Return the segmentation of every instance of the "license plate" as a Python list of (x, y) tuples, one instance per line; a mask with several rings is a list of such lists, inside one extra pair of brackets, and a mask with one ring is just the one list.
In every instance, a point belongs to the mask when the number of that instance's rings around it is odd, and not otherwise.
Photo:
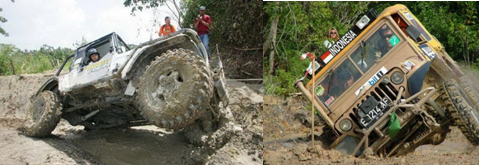
[(389, 110), (391, 103), (391, 101), (387, 98), (382, 98), (376, 105), (376, 106), (361, 118), (360, 117), (359, 124), (364, 128), (368, 128), (376, 122), (377, 122), (378, 119), (383, 116), (386, 111)]

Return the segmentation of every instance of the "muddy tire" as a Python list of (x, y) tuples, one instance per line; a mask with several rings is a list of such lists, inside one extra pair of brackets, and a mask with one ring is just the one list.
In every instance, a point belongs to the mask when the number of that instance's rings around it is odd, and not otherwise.
[(453, 80), (451, 81), (445, 82), (442, 96), (445, 101), (446, 107), (455, 124), (462, 132), (470, 142), (474, 145), (479, 145), (479, 116), (477, 112), (471, 107), (472, 103), (468, 97), (465, 91)]
[(207, 113), (200, 118), (196, 120), (196, 123), (189, 126), (184, 130), (184, 133), (189, 142), (197, 146), (207, 147), (211, 149), (219, 149), (227, 143), (231, 137), (233, 133), (233, 118), (232, 113), (229, 107), (223, 108), (222, 102), (217, 106), (220, 107), (218, 112), (212, 113), (211, 111)]
[(192, 51), (183, 49), (176, 49), (170, 52), (170, 50), (158, 57), (147, 67), (140, 80), (139, 88), (137, 98), (137, 103), (142, 116), (151, 123), (159, 127), (176, 130), (185, 127), (190, 124), (202, 114), (208, 106), (210, 98), (213, 96), (213, 82), (211, 77), (209, 68), (203, 60)]
[(61, 112), (62, 106), (58, 97), (54, 92), (50, 91), (43, 91), (36, 97), (27, 113), (24, 130), (25, 135), (32, 137), (38, 137), (36, 138), (44, 137), (50, 135), (57, 125), (61, 117)]
[(471, 105), (474, 110), (478, 111), (479, 105), (479, 95), (475, 89), (473, 88), (472, 84), (467, 77), (461, 77), (460, 80), (460, 84), (464, 91), (469, 97), (472, 104)]

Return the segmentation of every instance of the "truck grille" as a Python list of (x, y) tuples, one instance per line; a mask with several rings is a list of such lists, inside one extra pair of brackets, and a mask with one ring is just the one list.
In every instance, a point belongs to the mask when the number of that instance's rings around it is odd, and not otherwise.
[(368, 128), (376, 122), (392, 105), (392, 101), (396, 100), (398, 91), (396, 90), (392, 84), (388, 84), (378, 83), (379, 85), (374, 86), (373, 89), (370, 89), (367, 94), (361, 100), (361, 104), (360, 104), (352, 109), (357, 115), (357, 123), (363, 128)]

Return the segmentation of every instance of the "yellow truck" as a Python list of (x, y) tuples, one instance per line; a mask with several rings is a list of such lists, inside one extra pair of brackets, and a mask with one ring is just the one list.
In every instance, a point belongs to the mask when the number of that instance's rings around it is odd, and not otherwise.
[[(330, 147), (350, 155), (363, 156), (367, 153), (382, 156), (394, 156), (403, 155), (413, 151), (420, 145), (431, 144), (437, 145), (443, 142), (451, 126), (457, 126), (474, 146), (479, 144), (479, 115), (477, 111), (478, 95), (454, 60), (447, 53), (443, 45), (431, 34), (427, 30), (406, 6), (399, 4), (387, 8), (378, 15), (373, 9), (367, 13), (323, 54), (319, 55), (315, 60), (319, 66), (315, 71), (315, 76), (307, 82), (303, 77), (294, 84), (314, 105), (321, 117), (337, 136)], [(312, 90), (314, 78), (314, 95)]]

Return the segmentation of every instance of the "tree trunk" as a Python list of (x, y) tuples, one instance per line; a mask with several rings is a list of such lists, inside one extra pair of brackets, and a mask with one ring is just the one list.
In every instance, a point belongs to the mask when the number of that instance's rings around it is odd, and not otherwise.
[(13, 60), (10, 59), (10, 63), (13, 75), (17, 74), (15, 73), (15, 69), (13, 64)]
[[(279, 16), (276, 17), (278, 18), (273, 19), (271, 25), (270, 31), (268, 37), (263, 45), (263, 56), (264, 56), (266, 52), (269, 48), (271, 45), (272, 40), (273, 36), (273, 32), (275, 36), (276, 35), (277, 26), (279, 18)], [(279, 6), (279, 2), (276, 2), (276, 8), (280, 7)], [(275, 28), (276, 30), (274, 30)]]
[(271, 43), (272, 47), (271, 48), (271, 52), (269, 57), (270, 71), (270, 75), (272, 75), (274, 71), (274, 55), (276, 44), (276, 43), (277, 25), (279, 21), (279, 16), (278, 16), (273, 20), (270, 32), (271, 35), (272, 33), (272, 38)]

